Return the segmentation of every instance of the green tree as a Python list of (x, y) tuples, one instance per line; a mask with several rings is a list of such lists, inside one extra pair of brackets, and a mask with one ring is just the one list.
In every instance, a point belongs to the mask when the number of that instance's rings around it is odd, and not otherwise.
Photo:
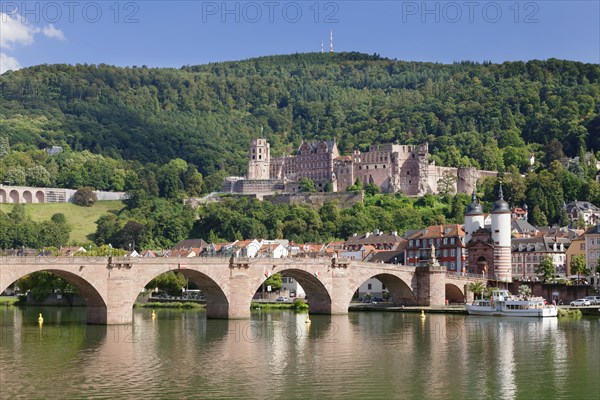
[(545, 215), (544, 214), (537, 205), (532, 208), (533, 209), (531, 213), (530, 220), (532, 225), (540, 227), (541, 226), (547, 226), (548, 224), (548, 220), (547, 220)]
[(456, 187), (457, 177), (448, 171), (445, 171), (443, 174), (441, 179), (437, 182), (438, 186), (438, 190), (440, 194), (447, 197), (453, 195), (456, 191)]
[(50, 272), (44, 271), (40, 271), (27, 275), (16, 282), (16, 284), (22, 292), (30, 291), (35, 301), (40, 301), (56, 291), (60, 291), (62, 293), (77, 293), (74, 287), (66, 280)]
[(570, 265), (570, 273), (573, 274), (577, 274), (578, 278), (578, 282), (580, 279), (580, 275), (588, 275), (591, 273), (590, 272), (586, 265), (586, 260), (585, 255), (577, 255), (572, 258)]
[(185, 277), (181, 274), (171, 271), (162, 274), (156, 277), (147, 284), (145, 288), (152, 291), (158, 288), (160, 292), (165, 292), (172, 296), (181, 296), (183, 291), (181, 290), (187, 286), (187, 281)]
[(542, 259), (536, 267), (535, 271), (538, 276), (541, 276), (542, 280), (545, 282), (553, 281), (556, 277), (556, 269), (555, 265), (551, 256), (547, 255), (542, 258)]
[(365, 194), (369, 196), (373, 196), (379, 193), (380, 191), (379, 187), (373, 183), (369, 183), (365, 188)]
[(304, 177), (303, 177), (299, 179), (299, 189), (300, 191), (305, 193), (316, 192), (316, 187), (314, 182), (308, 178)]
[(36, 165), (27, 169), (26, 174), (26, 180), (28, 185), (36, 187), (49, 187), (51, 184), (51, 177), (49, 172), (42, 165)]
[(265, 281), (265, 286), (271, 286), (272, 291), (278, 291), (283, 285), (282, 278), (281, 274), (277, 273), (268, 277)]
[(476, 281), (468, 284), (467, 289), (476, 295), (480, 295), (480, 298), (482, 295), (484, 291), (485, 293), (486, 287), (486, 283), (482, 281)]
[(2, 157), (10, 153), (10, 146), (8, 137), (4, 135), (0, 135), (0, 157)]

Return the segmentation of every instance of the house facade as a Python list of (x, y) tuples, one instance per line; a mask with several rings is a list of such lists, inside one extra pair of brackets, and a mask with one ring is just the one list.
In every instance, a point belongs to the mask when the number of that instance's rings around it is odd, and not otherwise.
[(435, 249), (435, 257), (441, 265), (446, 267), (448, 271), (463, 272), (466, 256), (464, 240), (465, 232), (462, 226), (457, 224), (452, 224), (448, 225), (438, 225), (430, 226), (413, 234), (407, 238), (408, 241), (405, 254), (406, 265), (416, 267), (431, 259), (431, 253), (432, 245)]

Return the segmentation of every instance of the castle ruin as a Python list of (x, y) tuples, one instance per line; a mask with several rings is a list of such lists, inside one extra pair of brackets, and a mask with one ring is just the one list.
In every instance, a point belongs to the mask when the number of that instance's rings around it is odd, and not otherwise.
[(270, 146), (266, 139), (253, 139), (250, 145), (247, 178), (232, 177), (227, 179), (223, 186), (223, 192), (263, 195), (281, 192), (293, 193), (298, 191), (298, 181), (302, 178), (307, 178), (313, 181), (318, 191), (324, 191), (327, 184), (331, 183), (334, 192), (343, 192), (359, 179), (363, 186), (374, 184), (384, 193), (402, 193), (409, 196), (421, 196), (427, 193), (438, 194), (440, 181), (446, 177), (457, 193), (472, 193), (478, 179), (488, 176), (497, 176), (497, 171), (484, 171), (471, 167), (448, 167), (438, 166), (430, 159), (428, 144), (412, 145), (380, 144), (370, 146), (367, 152), (354, 151), (349, 156), (340, 156), (335, 141), (303, 142), (296, 155), (277, 157), (270, 157)]

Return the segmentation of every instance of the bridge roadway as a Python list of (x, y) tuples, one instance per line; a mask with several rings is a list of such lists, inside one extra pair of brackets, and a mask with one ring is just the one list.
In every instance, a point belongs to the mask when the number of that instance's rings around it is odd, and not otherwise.
[(430, 265), (416, 268), (399, 265), (363, 262), (352, 260), (329, 258), (245, 258), (205, 257), (183, 258), (73, 257), (2, 257), (0, 261), (0, 293), (21, 277), (37, 271), (50, 271), (64, 278), (72, 284), (84, 299), (87, 309), (87, 322), (99, 324), (124, 324), (132, 322), (132, 309), (137, 296), (152, 279), (165, 272), (177, 271), (196, 283), (205, 294), (207, 318), (250, 318), (250, 303), (255, 293), (269, 275), (276, 273), (296, 279), (305, 291), (309, 299), (309, 309), (311, 313), (346, 314), (353, 295), (362, 283), (372, 277), (379, 279), (386, 287), (397, 305), (441, 306), (447, 301), (470, 301), (472, 294), (466, 291), (466, 285), (477, 279), (447, 274), (444, 267)]

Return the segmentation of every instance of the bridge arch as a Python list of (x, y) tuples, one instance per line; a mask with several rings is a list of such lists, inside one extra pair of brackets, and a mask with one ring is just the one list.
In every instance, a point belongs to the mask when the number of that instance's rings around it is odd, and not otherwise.
[[(375, 278), (382, 282), (385, 287), (389, 292), (391, 297), (396, 305), (403, 305), (412, 306), (417, 304), (417, 299), (410, 285), (408, 284), (400, 277), (391, 273), (379, 273), (369, 278)], [(360, 282), (358, 286), (354, 287), (348, 300), (348, 305), (349, 305), (353, 295), (365, 281)]]
[(459, 287), (454, 284), (450, 283), (445, 283), (445, 299), (448, 304), (453, 303), (465, 303), (465, 296), (463, 290)]
[(26, 190), (22, 193), (23, 197), (24, 203), (33, 203), (33, 196), (31, 192), (32, 191)]
[(0, 203), (6, 203), (7, 201), (7, 194), (5, 190), (1, 188), (0, 189)]
[(309, 311), (310, 313), (321, 314), (330, 314), (332, 311), (332, 301), (331, 296), (328, 290), (325, 286), (314, 274), (299, 268), (291, 268), (278, 271), (282, 276), (290, 277), (296, 280), (304, 290), (308, 299)]
[(38, 190), (35, 195), (35, 203), (45, 203), (45, 192), (41, 190)]
[(92, 324), (107, 324), (107, 304), (106, 299), (102, 296), (91, 282), (72, 272), (59, 269), (48, 268), (31, 271), (26, 271), (13, 277), (13, 282), (5, 282), (0, 289), (0, 294), (9, 286), (25, 276), (35, 272), (50, 272), (64, 279), (74, 286), (78, 293), (83, 298), (86, 308), (86, 322)]
[(145, 281), (142, 288), (135, 293), (135, 296), (132, 301), (132, 307), (140, 291), (147, 286), (152, 280), (163, 273), (170, 272), (176, 272), (181, 274), (191, 281), (198, 285), (206, 300), (206, 308), (207, 318), (228, 318), (230, 314), (230, 301), (221, 287), (221, 285), (208, 275), (200, 271), (192, 269), (180, 269), (176, 268), (153, 276)]

